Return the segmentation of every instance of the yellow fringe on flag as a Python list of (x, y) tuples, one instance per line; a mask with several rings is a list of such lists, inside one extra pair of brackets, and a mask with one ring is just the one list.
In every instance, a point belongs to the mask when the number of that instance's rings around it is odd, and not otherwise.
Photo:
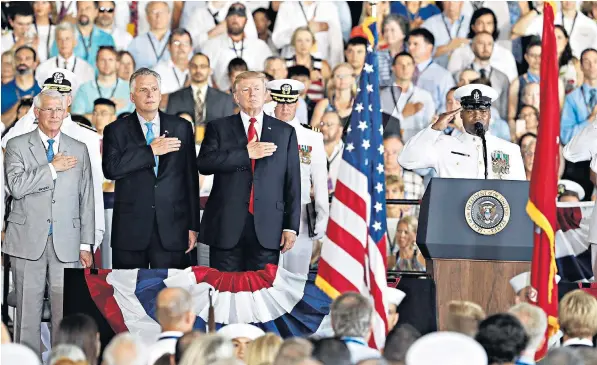
[(315, 285), (323, 291), (329, 297), (333, 300), (339, 296), (341, 295), (341, 293), (333, 287), (324, 279), (320, 276), (316, 276)]

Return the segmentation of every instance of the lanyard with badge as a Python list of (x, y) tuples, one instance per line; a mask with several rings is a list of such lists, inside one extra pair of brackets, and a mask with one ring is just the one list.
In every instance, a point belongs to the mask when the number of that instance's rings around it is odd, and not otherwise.
[(81, 37), (81, 42), (83, 45), (85, 49), (85, 51), (86, 57), (85, 55), (85, 60), (88, 60), (89, 56), (89, 53), (92, 46), (93, 28), (89, 36), (89, 45), (86, 44), (85, 39), (82, 33), (79, 28), (78, 26), (77, 29)]
[(147, 37), (151, 45), (153, 51), (157, 61), (158, 63), (166, 51), (167, 45), (167, 44), (165, 45), (159, 55), (153, 42), (150, 36), (150, 33), (147, 33)]
[[(394, 86), (391, 86), (390, 89), (391, 94), (394, 104), (395, 107), (399, 106), (398, 105), (398, 101), (396, 98), (394, 90)], [(414, 84), (412, 90), (406, 101), (405, 106), (407, 105), (413, 96), (414, 94)]]
[(244, 46), (244, 40), (245, 42), (244, 36), (241, 42), (240, 55), (239, 57), (238, 51), (235, 45), (236, 41), (235, 43), (230, 37), (231, 44), (230, 49), (234, 51), (237, 58), (243, 58)]
[[(571, 30), (570, 28), (570, 32), (568, 32), (569, 37), (571, 37), (573, 32), (578, 15), (578, 11), (577, 11), (573, 20)], [(565, 30), (566, 26), (565, 28), (564, 15), (562, 11), (562, 26)]]
[[(114, 97), (116, 89), (117, 89), (118, 85), (118, 79), (117, 77), (115, 85), (112, 90), (110, 97), (107, 99), (111, 99)], [(100, 90), (98, 80), (96, 77), (96, 86), (98, 94), (100, 98), (103, 98), (103, 96)]]
[[(304, 8), (302, 2), (299, 2), (299, 5), (300, 7), (306, 22), (309, 23), (309, 18), (307, 16)], [(313, 16), (312, 19), (314, 19), (316, 14), (317, 8), (317, 3), (313, 12)]]
[[(74, 57), (74, 61), (73, 66), (71, 72), (73, 72), (74, 73), (77, 62), (77, 57)], [(60, 69), (58, 57), (56, 57), (56, 67)], [(65, 58), (65, 67), (68, 61)], [(65, 68), (66, 70), (66, 67)]]
[(218, 11), (214, 13), (212, 13), (212, 11), (208, 8), (207, 10), (212, 17), (216, 26), (217, 24), (218, 26), (219, 22), (217, 18), (218, 13), (219, 15), (219, 11)]
[[(48, 35), (46, 41), (46, 53), (47, 57), (49, 57), (50, 51), (50, 38), (52, 29), (52, 24), (50, 23), (48, 27)], [(33, 23), (36, 33), (38, 36), (39, 38), (39, 32), (38, 27), (36, 23)], [(14, 32), (13, 34), (13, 41), (14, 39)]]
[[(442, 20), (446, 30), (451, 41), (453, 38), (451, 33), (451, 29), (446, 22), (445, 18), (442, 14)], [(463, 17), (461, 16), (459, 20), (459, 25), (455, 36), (457, 39), (462, 25), (463, 23)]]
[[(172, 69), (175, 77), (180, 88), (182, 88), (186, 82), (188, 78), (188, 74), (186, 75), (185, 76), (185, 77), (182, 84), (181, 85), (180, 79), (176, 70), (175, 66), (173, 66)], [(241, 55), (242, 57), (242, 52)]]

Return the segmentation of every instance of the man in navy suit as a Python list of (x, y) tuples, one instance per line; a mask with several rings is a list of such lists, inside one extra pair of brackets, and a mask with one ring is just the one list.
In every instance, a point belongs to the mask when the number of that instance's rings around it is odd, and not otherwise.
[(199, 172), (203, 175), (215, 174), (212, 191), (206, 205), (200, 229), (200, 241), (210, 246), (210, 266), (221, 271), (250, 271), (263, 269), (267, 263), (278, 264), (279, 255), (293, 248), (299, 230), (301, 193), (300, 178), (300, 168), (297, 137), (294, 128), (288, 124), (264, 114), (263, 107), (267, 91), (265, 77), (262, 73), (247, 71), (238, 76), (233, 84), (234, 97), (241, 110), (239, 114), (215, 120), (207, 124), (205, 135), (197, 161)]

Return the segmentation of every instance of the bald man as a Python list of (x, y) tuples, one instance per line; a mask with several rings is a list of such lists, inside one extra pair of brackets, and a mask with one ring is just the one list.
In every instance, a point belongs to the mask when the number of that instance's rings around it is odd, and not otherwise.
[(165, 288), (158, 294), (156, 304), (156, 318), (161, 327), (162, 332), (158, 338), (156, 343), (150, 348), (149, 364), (153, 364), (160, 357), (165, 354), (175, 354), (177, 340), (186, 333), (191, 332), (196, 318), (194, 311), (193, 299), (187, 290), (180, 288)]

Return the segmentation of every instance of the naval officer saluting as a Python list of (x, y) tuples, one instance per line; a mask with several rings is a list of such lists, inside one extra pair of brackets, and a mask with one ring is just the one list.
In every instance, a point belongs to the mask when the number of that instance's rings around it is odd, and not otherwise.
[[(443, 178), (493, 179), (514, 180), (526, 180), (523, 162), (519, 146), (488, 134), (486, 134), (491, 116), (491, 103), (497, 99), (497, 92), (491, 87), (480, 84), (469, 84), (456, 90), (454, 95), (455, 99), (460, 101), (462, 108), (441, 114), (436, 122), (418, 133), (410, 139), (404, 147), (397, 161), (406, 169), (433, 168)], [(447, 135), (442, 132), (459, 111), (466, 132)]]
[[(298, 81), (290, 79), (282, 79), (268, 82), (267, 87), (273, 100), (276, 104), (274, 111), (275, 118), (288, 123), (296, 130), (299, 152), (301, 183), (301, 217), (299, 233), (294, 247), (282, 255), (282, 261), (281, 266), (291, 272), (301, 274), (308, 274), (313, 245), (313, 241), (323, 238), (326, 229), (329, 212), (329, 207), (327, 181), (327, 163), (322, 134), (311, 127), (301, 123), (296, 116), (299, 94), (304, 88), (304, 84)], [(313, 190), (314, 202), (310, 197)]]

